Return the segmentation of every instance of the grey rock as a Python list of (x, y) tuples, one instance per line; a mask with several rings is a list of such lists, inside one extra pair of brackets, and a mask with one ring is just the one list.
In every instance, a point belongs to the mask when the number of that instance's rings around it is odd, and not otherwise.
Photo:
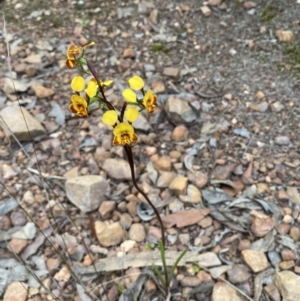
[(290, 137), (284, 136), (277, 136), (275, 139), (275, 143), (278, 145), (289, 145), (291, 142), (289, 138)]
[(142, 224), (136, 223), (137, 224), (132, 224), (129, 231), (129, 239), (138, 242), (143, 242), (145, 240), (146, 236), (146, 234), (144, 226)]
[[(14, 134), (18, 140), (23, 141), (29, 141), (37, 137), (45, 134), (46, 132), (44, 128), (25, 108), (21, 108), (16, 106), (7, 106), (0, 111), (0, 115), (3, 119), (8, 128), (4, 126), (2, 127), (7, 135), (12, 138), (12, 134)], [(25, 117), (26, 123), (24, 120)]]
[(20, 229), (14, 233), (13, 233), (11, 237), (13, 238), (29, 240), (34, 238), (37, 230), (35, 224), (32, 222), (28, 222), (27, 224)]
[(103, 162), (102, 169), (108, 173), (109, 177), (119, 180), (130, 180), (131, 178), (131, 173), (129, 164), (127, 161), (120, 159), (108, 158)]
[(156, 69), (155, 65), (151, 64), (144, 64), (144, 68), (145, 72), (153, 71), (157, 70)]
[(101, 176), (91, 175), (86, 175), (88, 176), (83, 176), (70, 179), (66, 181), (65, 186), (67, 196), (70, 201), (77, 207), (84, 212), (89, 212), (95, 210), (99, 207), (101, 202), (106, 199), (105, 195), (108, 195), (110, 191), (109, 185), (106, 179)]
[(166, 110), (169, 117), (172, 122), (177, 125), (178, 124), (189, 124), (193, 122), (197, 119), (197, 115), (196, 114), (188, 103), (188, 102), (184, 100), (179, 98), (175, 95), (173, 95), (167, 100), (166, 105)]
[(0, 216), (8, 213), (17, 207), (19, 206), (18, 201), (12, 198), (8, 198), (10, 199), (6, 199), (0, 203)]

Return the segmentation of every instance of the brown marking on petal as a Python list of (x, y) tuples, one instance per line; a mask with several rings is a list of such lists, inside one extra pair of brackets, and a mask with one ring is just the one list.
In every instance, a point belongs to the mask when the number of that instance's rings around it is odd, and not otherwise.
[(70, 58), (66, 59), (65, 64), (68, 69), (73, 69), (76, 64), (76, 60), (74, 59), (68, 59)]

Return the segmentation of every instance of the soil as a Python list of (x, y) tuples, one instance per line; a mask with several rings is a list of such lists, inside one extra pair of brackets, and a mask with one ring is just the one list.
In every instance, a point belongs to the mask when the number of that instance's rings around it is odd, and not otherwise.
[[(175, 126), (166, 117), (150, 132), (140, 131), (141, 142), (134, 150), (137, 166), (142, 175), (149, 160), (149, 147), (155, 147), (157, 155), (168, 155), (175, 149), (182, 154), (177, 163), (183, 163), (176, 172), (189, 176), (183, 157), (187, 149), (203, 138), (208, 137), (193, 161), (193, 165), (209, 178), (203, 189), (213, 189), (218, 188), (237, 196), (253, 185), (264, 184), (268, 187), (263, 193), (262, 198), (276, 204), (282, 214), (277, 224), (284, 224), (283, 216), (290, 215), (299, 228), (299, 206), (280, 194), (288, 187), (300, 187), (299, 125), (300, 73), (300, 3), (291, 0), (255, 1), (253, 8), (247, 9), (248, 2), (240, 0), (225, 0), (218, 6), (206, 6), (206, 2), (212, 3), (217, 1), (188, 0), (184, 1), (154, 0), (145, 2), (128, 0), (120, 1), (65, 1), (61, 0), (43, 1), (38, 0), (20, 1), (0, 1), (0, 7), (4, 14), (5, 24), (1, 21), (0, 42), (0, 83), (4, 85), (4, 78), (9, 76), (9, 61), (12, 68), (12, 75), (14, 80), (37, 81), (56, 92), (49, 99), (37, 99), (33, 89), (18, 93), (19, 98), (34, 116), (44, 115), (43, 122), (48, 134), (42, 140), (23, 144), (31, 158), (37, 158), (42, 172), (52, 176), (47, 179), (47, 188), (34, 181), (26, 169), (28, 162), (17, 144), (5, 138), (1, 131), (1, 153), (0, 162), (13, 166), (18, 172), (17, 176), (9, 180), (0, 179), (14, 197), (21, 200), (27, 191), (32, 191), (36, 201), (33, 206), (27, 206), (26, 210), (44, 230), (56, 219), (63, 222), (63, 226), (53, 231), (61, 233), (67, 232), (80, 239), (86, 238), (86, 246), (97, 245), (97, 241), (93, 235), (93, 221), (99, 219), (99, 213), (84, 214), (67, 201), (62, 178), (68, 170), (78, 167), (78, 175), (95, 174), (107, 175), (101, 168), (101, 160), (97, 159), (97, 147), (102, 147), (109, 153), (111, 134), (108, 130), (100, 137), (103, 131), (98, 112), (94, 112), (87, 120), (75, 118), (68, 109), (71, 95), (70, 82), (76, 72), (64, 68), (67, 47), (73, 43), (80, 45), (93, 41), (97, 44), (86, 52), (102, 80), (114, 79), (115, 86), (107, 92), (115, 105), (122, 104), (121, 90), (127, 86), (127, 79), (137, 73), (152, 87), (158, 82), (162, 82), (165, 88), (158, 94), (158, 98), (181, 93), (192, 95), (201, 108), (197, 122), (187, 126), (190, 135), (185, 143), (176, 143), (170, 138)], [(94, 292), (99, 299), (107, 293), (112, 301), (135, 280), (113, 281), (128, 272), (120, 270), (81, 280), (90, 288), (105, 283)], [(240, 233), (235, 243), (224, 244), (229, 248), (227, 261), (245, 265), (240, 252), (241, 242), (257, 240), (248, 226), (247, 232), (231, 229), (230, 234)], [(77, 279), (72, 278), (65, 283), (53, 282), (50, 291), (55, 294), (58, 287), (60, 291), (60, 300), (80, 300), (76, 287)], [(49, 116), (52, 102), (56, 102), (66, 113), (66, 121), (58, 127), (54, 117)], [(31, 54), (38, 54), (42, 60), (34, 64), (34, 76), (19, 68)], [(51, 200), (65, 203), (64, 211), (50, 212), (44, 193), (46, 188)], [(38, 255), (47, 258), (54, 256), (53, 247), (47, 241), (39, 248)], [(10, 104), (16, 99), (0, 88), (0, 109)], [(200, 231), (196, 226), (174, 229), (178, 235), (190, 232), (190, 238), (196, 238)], [(59, 149), (43, 148), (42, 142), (59, 136)], [(281, 30), (291, 31), (294, 37), (288, 42), (280, 41), (277, 32)], [(249, 288), (241, 287), (254, 299), (254, 279), (257, 273), (253, 273), (248, 283)], [(190, 300), (210, 300), (211, 290), (193, 295)], [(87, 135), (94, 137), (97, 144), (84, 147), (79, 146)], [(112, 222), (123, 210), (120, 199), (115, 212), (107, 221)], [(123, 197), (137, 193), (128, 180)], [(11, 58), (6, 57), (5, 29), (11, 49)], [(191, 272), (188, 267), (182, 267), (177, 271), (179, 275), (188, 276)], [(165, 74), (166, 67), (178, 68), (179, 75)], [(215, 228), (211, 240), (218, 234), (220, 223), (212, 216)], [(148, 248), (150, 244), (144, 240), (136, 249), (140, 252)], [(170, 245), (166, 249), (182, 251), (182, 244)], [(179, 280), (177, 290), (182, 297), (187, 295)], [(149, 288), (143, 300), (153, 300), (159, 289), (150, 297)], [(108, 248), (108, 256), (116, 256), (118, 248)], [(204, 5), (212, 11), (206, 17), (201, 9)], [(77, 228), (67, 221), (66, 215), (74, 218)], [(32, 300), (43, 300), (47, 294), (39, 294)], [(114, 150), (111, 156), (123, 156), (122, 151)], [(107, 255), (94, 253), (95, 261)], [(210, 124), (213, 129), (210, 133), (202, 126)], [(127, 49), (133, 49), (134, 55), (126, 57)], [(0, 257), (10, 256), (7, 251), (0, 251)], [(117, 186), (121, 183), (111, 178), (111, 185)], [(155, 66), (154, 71), (147, 69), (147, 63)], [(295, 258), (292, 270), (300, 263)], [(2, 197), (6, 199), (7, 193), (3, 188)], [(215, 246), (207, 251), (218, 252)], [(133, 221), (142, 222), (136, 215)], [(163, 195), (167, 192), (162, 189), (158, 193)], [(167, 208), (160, 212), (167, 215)], [(146, 222), (146, 229), (153, 224)], [(138, 182), (143, 184), (143, 179), (139, 178)], [(294, 244), (299, 248), (299, 241)], [(174, 300), (181, 300), (174, 295)]]

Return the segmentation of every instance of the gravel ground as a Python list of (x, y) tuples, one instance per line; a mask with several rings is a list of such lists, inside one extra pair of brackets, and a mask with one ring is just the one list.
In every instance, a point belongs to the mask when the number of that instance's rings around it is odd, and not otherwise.
[[(6, 301), (11, 301), (16, 294), (19, 300), (165, 300), (160, 289), (161, 285), (154, 276), (150, 266), (157, 263), (157, 244), (160, 234), (158, 223), (144, 203), (144, 199), (133, 186), (121, 147), (112, 147), (112, 131), (100, 122), (101, 111), (93, 112), (87, 120), (74, 117), (68, 109), (71, 94), (70, 83), (75, 73), (64, 67), (66, 49), (72, 43), (84, 45), (93, 40), (97, 44), (86, 52), (103, 80), (114, 79), (114, 85), (106, 91), (109, 99), (115, 106), (122, 106), (122, 90), (128, 86), (127, 81), (132, 75), (139, 74), (158, 96), (158, 108), (151, 118), (144, 116), (136, 127), (140, 141), (134, 151), (138, 183), (159, 209), (166, 227), (167, 250), (170, 266), (185, 247), (189, 249), (173, 279), (171, 300), (299, 300), (300, 272), (299, 252), (300, 244), (300, 182), (299, 127), (300, 1), (220, 1), (216, 0), (202, 1), (101, 1), (7, 1), (0, 1), (5, 17), (0, 30), (0, 123), (3, 129), (0, 133), (0, 236), (0, 293)], [(5, 123), (22, 142), (22, 147), (11, 138)], [(19, 121), (25, 117), (32, 128), (32, 135), (28, 136), (26, 126)], [(27, 111), (20, 115), (17, 99)], [(7, 55), (6, 42), (10, 44), (10, 59)], [(36, 283), (32, 275), (36, 275), (42, 285)], [(87, 288), (90, 299), (82, 292)]]

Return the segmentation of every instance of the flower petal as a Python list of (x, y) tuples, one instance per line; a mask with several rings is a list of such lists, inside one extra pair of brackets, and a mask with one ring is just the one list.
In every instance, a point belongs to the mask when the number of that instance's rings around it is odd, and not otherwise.
[(115, 127), (113, 132), (114, 136), (113, 143), (115, 146), (128, 144), (129, 145), (138, 141), (138, 136), (134, 133), (134, 129), (130, 124), (124, 123), (120, 123)]
[(67, 58), (65, 62), (66, 67), (69, 69), (73, 69), (75, 66), (77, 61), (74, 59)]
[(104, 113), (102, 117), (102, 121), (104, 124), (114, 126), (117, 121), (118, 117), (118, 113), (114, 110), (109, 110)]
[(129, 82), (130, 88), (136, 90), (141, 90), (144, 86), (144, 82), (142, 78), (138, 76), (134, 76), (130, 78), (128, 82)]
[(67, 52), (67, 58), (74, 59), (74, 56), (79, 55), (80, 55), (81, 51), (80, 47), (74, 44), (73, 44), (69, 46)]
[(122, 94), (126, 101), (131, 102), (135, 102), (137, 101), (137, 97), (135, 93), (130, 89), (125, 89)]
[(113, 82), (113, 80), (108, 80), (100, 83), (102, 84), (100, 85), (105, 86), (110, 86)]
[(138, 118), (140, 112), (134, 107), (130, 107), (125, 111), (124, 115), (127, 120), (132, 123), (133, 122)]
[(81, 96), (75, 94), (71, 96), (71, 100), (74, 105), (81, 105), (85, 107), (86, 109), (87, 107), (87, 103), (86, 99)]
[(119, 124), (114, 128), (113, 133), (115, 136), (118, 135), (122, 134), (124, 132), (130, 133), (134, 133), (134, 129), (133, 126), (127, 123), (122, 122), (122, 123)]
[(83, 77), (79, 76), (75, 76), (72, 80), (71, 85), (71, 87), (74, 91), (79, 92), (83, 91), (83, 90), (85, 87), (85, 81)]
[(154, 95), (152, 90), (148, 90), (144, 96), (143, 100), (143, 104), (148, 112), (151, 113), (153, 113), (155, 109), (156, 105), (157, 96), (155, 95)]
[(95, 45), (95, 42), (92, 41), (92, 42), (83, 46), (82, 48), (84, 51), (89, 47)]
[(89, 82), (87, 88), (85, 91), (87, 95), (91, 98), (95, 96), (97, 94), (98, 86), (96, 82), (92, 80), (90, 81)]

